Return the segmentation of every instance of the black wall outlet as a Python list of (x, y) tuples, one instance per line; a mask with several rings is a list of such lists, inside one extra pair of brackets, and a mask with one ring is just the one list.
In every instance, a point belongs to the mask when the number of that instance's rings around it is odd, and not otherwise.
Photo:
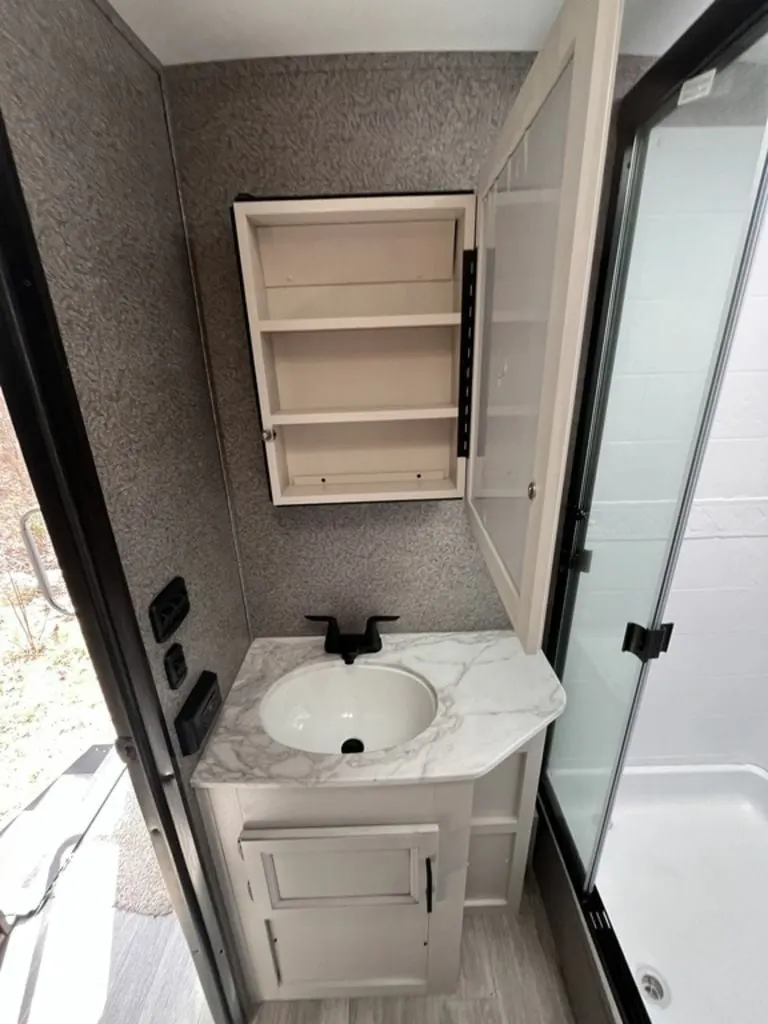
[(162, 643), (173, 634), (189, 612), (190, 604), (185, 582), (182, 577), (177, 576), (171, 580), (153, 600), (149, 607), (149, 618), (154, 637), (158, 643)]
[(166, 676), (170, 687), (175, 690), (179, 688), (188, 674), (188, 670), (184, 650), (181, 644), (175, 643), (169, 647), (164, 656), (164, 667)]
[(202, 672), (189, 695), (175, 721), (175, 725), (182, 753), (186, 755), (194, 753), (200, 749), (222, 704), (221, 695), (216, 674), (207, 670)]

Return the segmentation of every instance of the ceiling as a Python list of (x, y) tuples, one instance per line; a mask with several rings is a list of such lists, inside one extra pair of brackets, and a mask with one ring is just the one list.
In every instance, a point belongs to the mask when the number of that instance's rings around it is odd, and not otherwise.
[[(538, 50), (560, 4), (558, 0), (342, 0), (160, 0), (111, 0), (112, 6), (163, 64), (171, 64), (272, 56), (368, 52), (482, 50)], [(708, 4), (708, 0), (626, 0), (621, 52), (655, 56), (663, 52)]]

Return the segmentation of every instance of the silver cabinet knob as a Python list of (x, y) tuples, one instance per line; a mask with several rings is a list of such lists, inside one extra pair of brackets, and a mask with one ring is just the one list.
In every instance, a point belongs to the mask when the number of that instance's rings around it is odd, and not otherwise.
[(530, 501), (532, 501), (536, 498), (537, 494), (537, 486), (535, 481), (531, 481), (528, 485), (527, 490), (527, 495)]

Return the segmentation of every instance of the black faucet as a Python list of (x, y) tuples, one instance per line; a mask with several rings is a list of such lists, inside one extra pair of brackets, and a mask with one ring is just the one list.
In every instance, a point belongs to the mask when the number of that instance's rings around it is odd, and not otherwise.
[(325, 640), (325, 653), (340, 655), (346, 665), (352, 665), (357, 655), (376, 653), (382, 649), (382, 641), (377, 626), (377, 622), (393, 622), (398, 620), (400, 616), (372, 616), (367, 619), (365, 630), (362, 634), (342, 634), (335, 616), (307, 615), (305, 617), (308, 621), (328, 623)]

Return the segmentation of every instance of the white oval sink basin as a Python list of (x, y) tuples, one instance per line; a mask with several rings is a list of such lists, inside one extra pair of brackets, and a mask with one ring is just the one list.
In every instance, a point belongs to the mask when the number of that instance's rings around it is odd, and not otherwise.
[(437, 699), (431, 686), (419, 676), (398, 667), (370, 664), (346, 665), (339, 660), (338, 664), (320, 664), (305, 666), (287, 674), (274, 684), (263, 698), (260, 711), (264, 728), (272, 738), (283, 745), (308, 752), (333, 754), (380, 750), (404, 743), (423, 732), (433, 722), (437, 709)]

